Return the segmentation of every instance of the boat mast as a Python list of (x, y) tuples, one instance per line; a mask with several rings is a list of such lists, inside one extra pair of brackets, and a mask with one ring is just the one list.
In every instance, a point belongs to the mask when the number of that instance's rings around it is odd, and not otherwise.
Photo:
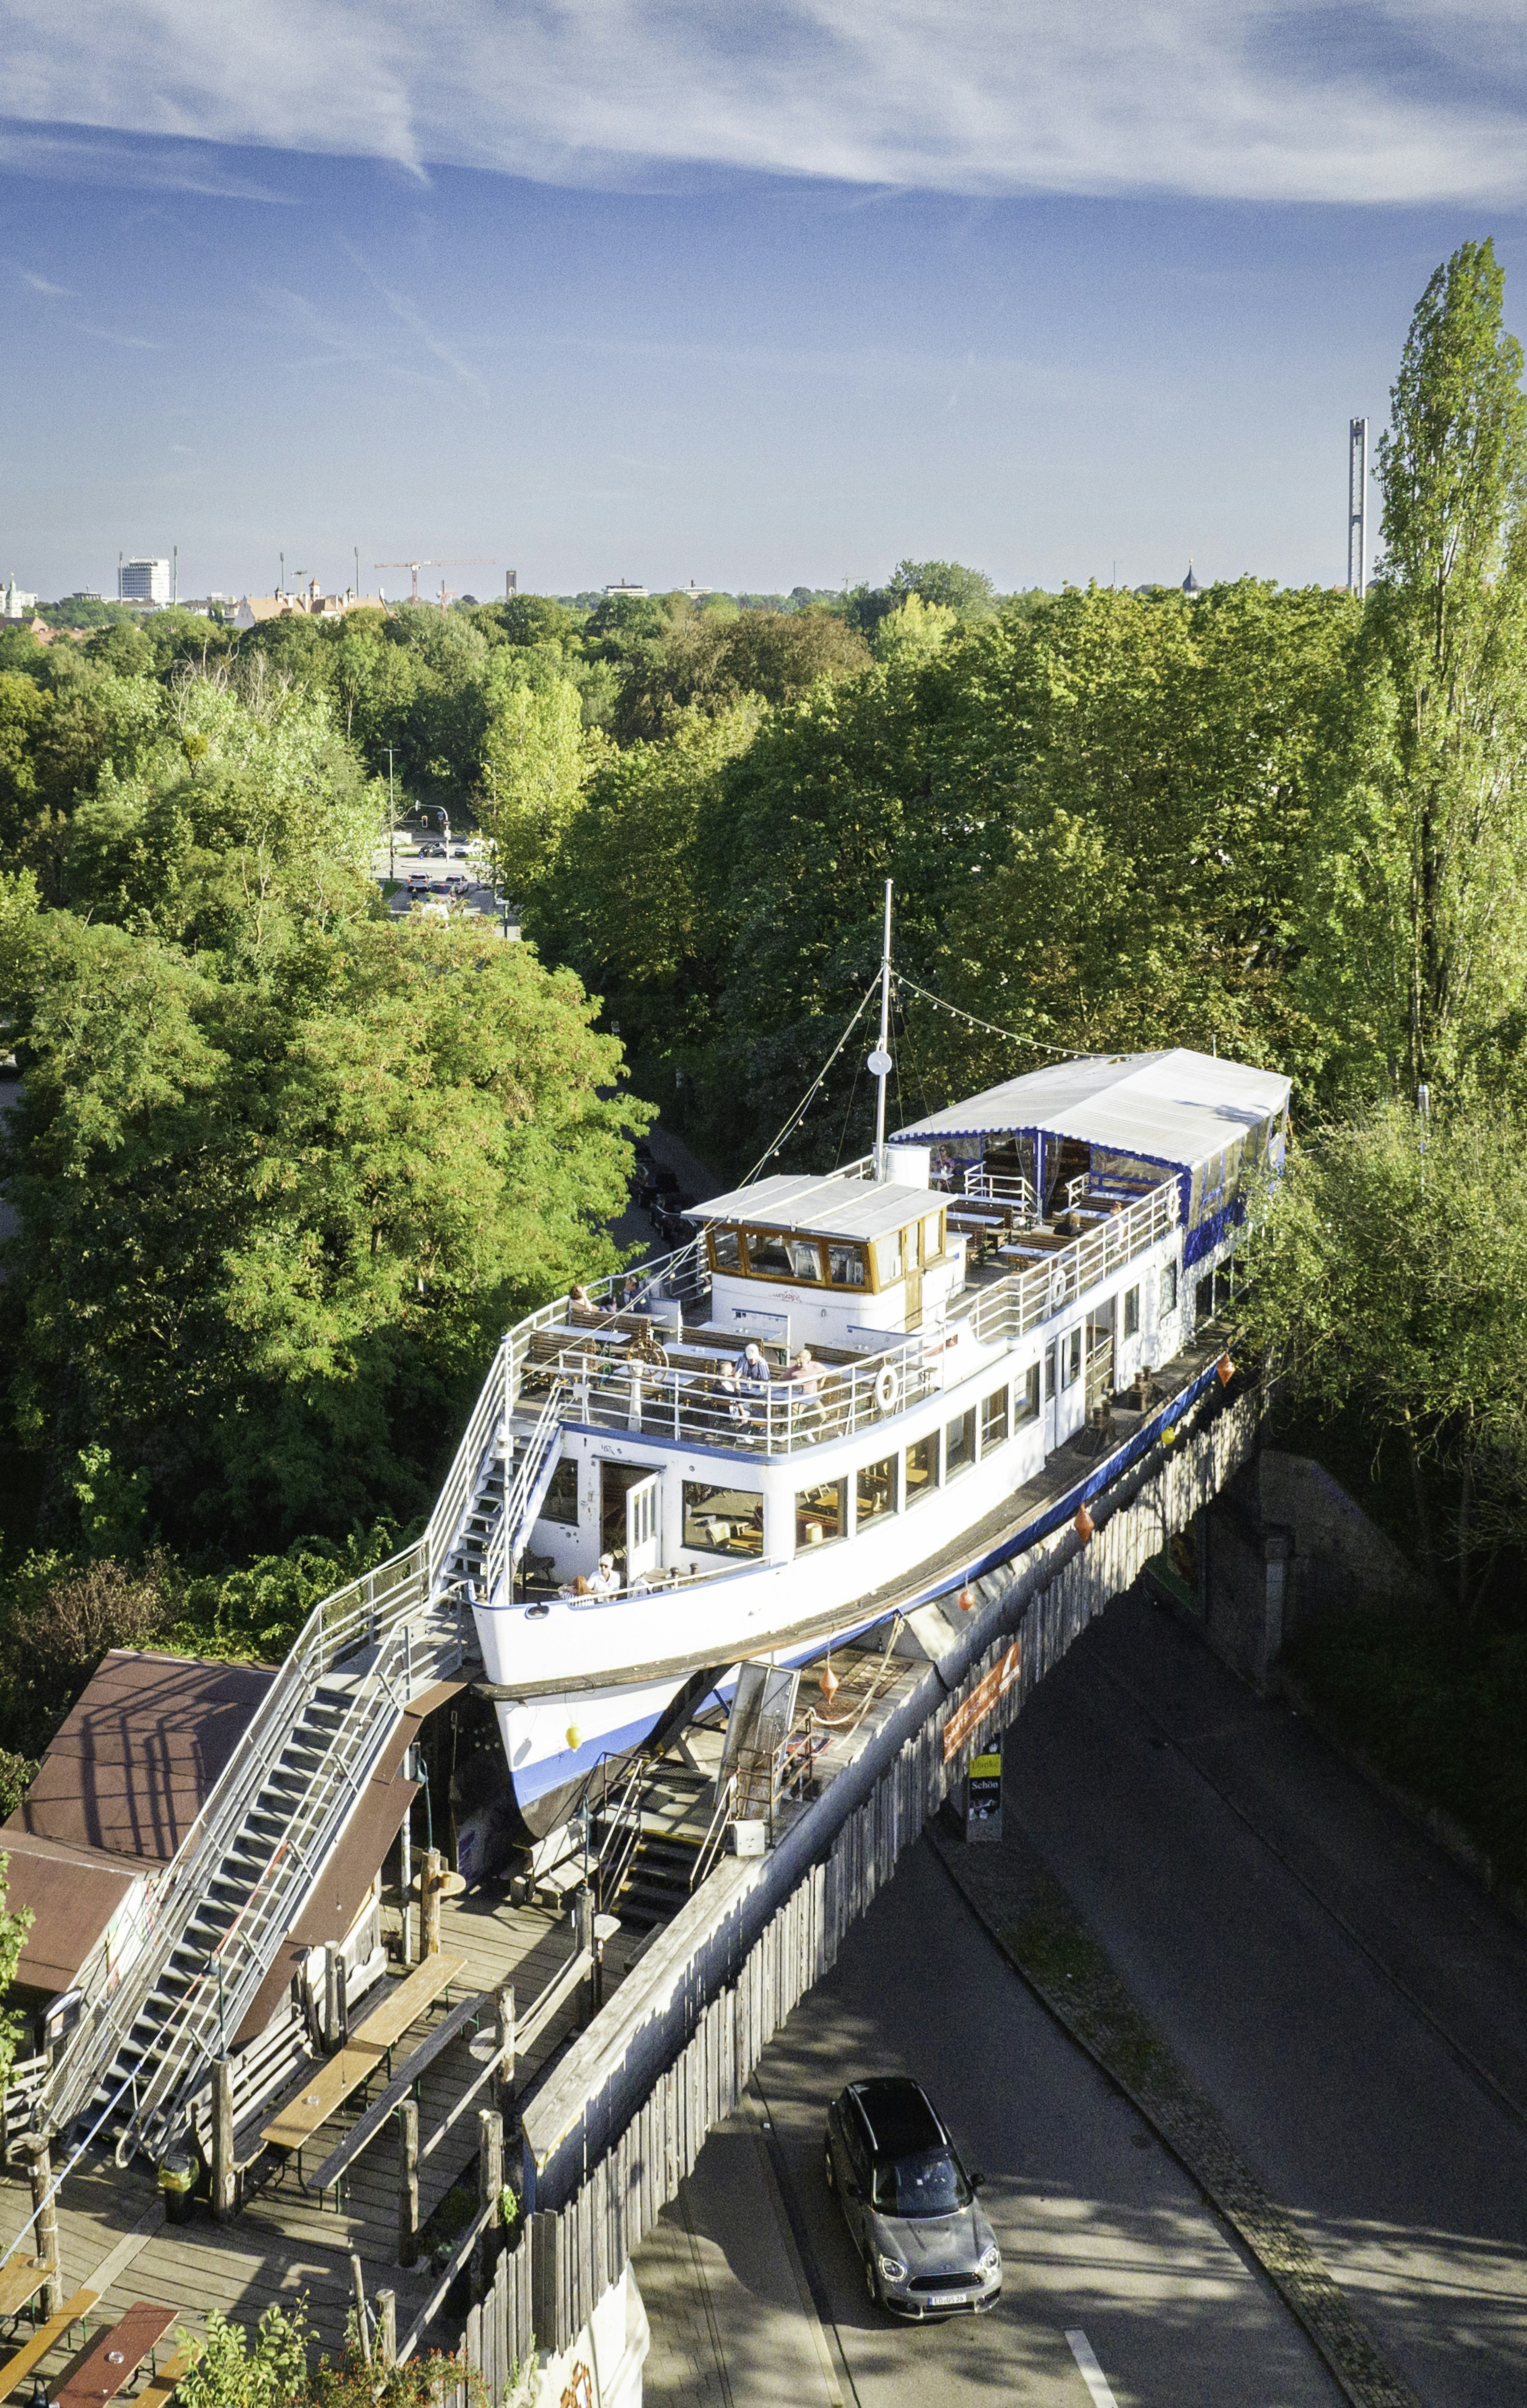
[(880, 1020), (878, 1045), (866, 1065), (878, 1082), (874, 1168), (877, 1181), (883, 1183), (889, 1177), (885, 1131), (887, 1080), (892, 1066), (888, 1045), (892, 956), (892, 880), (887, 879), (885, 885), (884, 924), (881, 976)]

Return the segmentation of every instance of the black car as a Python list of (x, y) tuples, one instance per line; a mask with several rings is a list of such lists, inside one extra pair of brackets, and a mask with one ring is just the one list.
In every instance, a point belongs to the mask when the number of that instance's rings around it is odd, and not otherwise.
[(869, 2300), (890, 2312), (913, 2319), (992, 2309), (1002, 2294), (1002, 2260), (995, 2238), (975, 2195), (982, 2177), (966, 2175), (949, 2133), (919, 2084), (899, 2075), (849, 2084), (829, 2109), (823, 2170), (863, 2263)]

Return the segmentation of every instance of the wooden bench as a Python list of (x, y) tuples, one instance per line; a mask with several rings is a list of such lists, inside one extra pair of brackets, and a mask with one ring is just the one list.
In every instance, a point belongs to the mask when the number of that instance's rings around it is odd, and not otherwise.
[(29, 2304), (47, 2281), (48, 2269), (31, 2258), (16, 2258), (0, 2272), (0, 2320), (8, 2319), (17, 2315)]
[(0, 2369), (0, 2401), (11, 2398), (75, 2323), (86, 2321), (90, 2310), (97, 2303), (98, 2294), (85, 2287), (73, 2294), (59, 2312), (37, 2328)]
[(154, 2373), (150, 2383), (136, 2396), (133, 2408), (166, 2408), (180, 2382), (196, 2362), (196, 2352), (189, 2347), (181, 2347)]
[(116, 2325), (102, 2333), (71, 2370), (60, 2389), (52, 2397), (53, 2408), (95, 2408), (117, 2398), (177, 2320), (178, 2311), (148, 2302), (136, 2302)]
[(391, 1986), (390, 1994), (355, 2030), (344, 2046), (318, 2068), (300, 2092), (262, 2128), (262, 2138), (269, 2146), (299, 2150), (385, 2060), (390, 2077), (392, 2049), (438, 1996), (465, 1970), (465, 1959), (441, 1954), (430, 1956), (407, 1976)]

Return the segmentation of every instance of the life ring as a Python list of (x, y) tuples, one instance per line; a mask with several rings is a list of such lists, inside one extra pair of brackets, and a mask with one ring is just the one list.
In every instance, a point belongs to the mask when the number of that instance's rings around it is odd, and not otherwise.
[(1059, 1307), (1065, 1299), (1068, 1283), (1066, 1270), (1063, 1268), (1058, 1267), (1052, 1271), (1049, 1292), (1050, 1304), (1054, 1307)]
[(889, 1414), (895, 1410), (899, 1394), (899, 1384), (896, 1370), (892, 1365), (887, 1363), (882, 1365), (876, 1380), (874, 1393), (877, 1403), (882, 1413)]

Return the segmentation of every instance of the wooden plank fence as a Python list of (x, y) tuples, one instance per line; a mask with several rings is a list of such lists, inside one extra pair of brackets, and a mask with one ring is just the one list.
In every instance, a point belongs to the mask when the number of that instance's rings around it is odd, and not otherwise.
[[(483, 2297), (471, 2310), (458, 2349), (483, 2379), (494, 2408), (514, 2408), (511, 2371), (537, 2351), (567, 2349), (691, 2172), (706, 2138), (739, 2105), (749, 2078), (789, 2014), (835, 1963), (844, 1934), (868, 1909), (978, 1742), (1014, 1721), (1025, 1698), (1111, 1598), (1130, 1586), (1146, 1562), (1212, 1498), (1250, 1453), (1263, 1409), (1263, 1396), (1250, 1390), (1184, 1437), (1136, 1492), (1110, 1511), (1106, 1496), (1093, 1505), (1094, 1531), (1028, 1599), (1018, 1624), (1021, 1671), (945, 1765), (943, 1726), (1011, 1645), (1014, 1632), (1006, 1628), (902, 1748), (837, 1836), (768, 1923), (730, 1984), (703, 2010), (688, 2042), (564, 2208), (529, 2215), (515, 2247), (500, 2254)], [(978, 1584), (982, 1604), (1018, 1585), (1011, 1567), (1003, 1567)]]

